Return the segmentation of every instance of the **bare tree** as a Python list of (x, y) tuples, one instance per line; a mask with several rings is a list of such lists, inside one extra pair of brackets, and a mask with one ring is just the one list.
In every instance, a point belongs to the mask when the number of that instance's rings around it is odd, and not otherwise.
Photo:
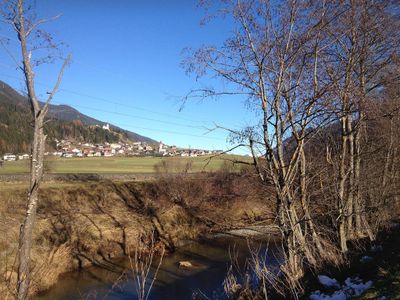
[[(24, 75), (28, 98), (30, 102), (33, 121), (33, 138), (31, 152), (32, 156), (31, 161), (31, 167), (29, 191), (27, 198), (27, 205), (25, 218), (20, 231), (18, 255), (18, 272), (17, 291), (16, 298), (21, 300), (29, 297), (29, 292), (31, 269), (31, 262), (32, 236), (34, 228), (39, 198), (38, 192), (43, 175), (43, 165), (46, 137), (44, 133), (44, 128), (46, 115), (49, 109), (49, 104), (53, 98), (59, 87), (63, 76), (64, 70), (70, 60), (70, 56), (64, 61), (53, 89), (48, 93), (48, 97), (42, 105), (36, 94), (34, 65), (42, 62), (46, 62), (46, 60), (37, 61), (34, 63), (32, 55), (34, 50), (54, 47), (51, 36), (39, 29), (40, 25), (50, 20), (42, 19), (36, 19), (31, 6), (27, 7), (25, 0), (4, 0), (2, 4), (3, 21), (10, 25), (17, 35), (21, 51), (22, 63), (19, 67)], [(41, 39), (40, 44), (35, 46), (30, 43), (34, 39)]]
[[(204, 98), (225, 95), (242, 95), (260, 111), (262, 119), (258, 125), (240, 132), (234, 132), (236, 140), (243, 142), (248, 140), (255, 167), (260, 179), (266, 184), (274, 186), (276, 195), (276, 218), (282, 232), (284, 253), (288, 261), (282, 268), (289, 279), (296, 283), (303, 276), (304, 258), (311, 266), (317, 266), (318, 259), (325, 256), (327, 252), (308, 208), (306, 154), (304, 148), (307, 141), (318, 129), (332, 119), (325, 115), (325, 95), (329, 90), (330, 85), (320, 81), (318, 75), (320, 68), (320, 54), (325, 46), (321, 33), (330, 21), (326, 16), (327, 7), (324, 2), (317, 4), (292, 0), (277, 4), (271, 1), (258, 1), (224, 1), (223, 13), (234, 19), (235, 24), (234, 35), (219, 47), (211, 46), (202, 48), (193, 53), (189, 59), (184, 62), (189, 72), (194, 72), (199, 76), (209, 73), (229, 82), (234, 89), (219, 91), (210, 88), (191, 91), (186, 98), (197, 97)], [(306, 234), (306, 229), (310, 231), (310, 235)]]

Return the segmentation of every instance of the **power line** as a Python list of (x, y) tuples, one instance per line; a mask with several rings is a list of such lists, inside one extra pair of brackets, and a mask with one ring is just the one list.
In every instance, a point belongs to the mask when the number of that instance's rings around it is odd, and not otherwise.
[(96, 96), (94, 96), (74, 91), (62, 88), (58, 91), (68, 93), (76, 95), (83, 97), (89, 98), (100, 101), (110, 104), (118, 105), (124, 107), (138, 110), (148, 112), (153, 114), (162, 115), (171, 118), (175, 118), (190, 122), (203, 123), (205, 122), (203, 121), (196, 120), (192, 119), (189, 119), (174, 115), (161, 112), (159, 112), (145, 108), (126, 104), (126, 103), (119, 102), (112, 100)]
[[(192, 119), (185, 118), (178, 116), (161, 112), (159, 112), (145, 108), (126, 104), (121, 102), (119, 102), (101, 97), (91, 95), (63, 88), (59, 88), (59, 92), (63, 92), (79, 96), (96, 100), (106, 103), (111, 104), (118, 105), (124, 107), (143, 111), (148, 112), (153, 114), (166, 116), (170, 118), (172, 118), (184, 120), (190, 122), (202, 123), (203, 125), (206, 121), (203, 121)], [(11, 75), (2, 73), (0, 75), (3, 76), (16, 79), (22, 81), (22, 79), (16, 76)], [(34, 81), (38, 84), (46, 87), (50, 86), (46, 84), (38, 81)]]
[[(75, 91), (63, 88), (59, 88), (59, 92), (63, 92), (75, 95), (100, 101), (112, 104), (143, 111), (154, 114), (167, 116), (167, 117), (171, 118), (179, 119), (190, 122), (202, 123), (204, 125), (205, 121), (196, 120), (190, 117), (186, 118), (162, 112), (159, 112), (145, 108), (124, 103), (108, 99), (101, 97), (91, 95)], [(126, 76), (118, 73), (112, 72), (105, 70), (101, 70), (97, 67), (95, 68), (85, 63), (80, 62), (74, 59), (78, 64), (85, 65), (95, 70), (99, 70), (103, 72), (125, 78)], [(7, 36), (3, 34), (0, 34), (2, 37), (6, 38), (11, 41), (15, 42), (19, 42), (18, 40), (12, 37)], [(1, 75), (21, 80), (19, 77), (14, 76), (10, 75), (3, 74)], [(47, 84), (43, 83), (36, 81), (34, 81), (38, 84), (47, 87), (52, 88)], [(18, 63), (14, 61), (19, 68)]]
[[(201, 126), (188, 125), (186, 124), (178, 123), (167, 121), (154, 119), (135, 115), (117, 112), (108, 111), (86, 106), (78, 105), (73, 104), (75, 105), (72, 106), (85, 109), (89, 109), (93, 111), (96, 111), (111, 114), (139, 119), (156, 122), (166, 124), (177, 126), (192, 128), (197, 129), (206, 129), (205, 127)], [(65, 105), (67, 104), (61, 102), (55, 101), (53, 101), (52, 104)]]
[[(176, 126), (182, 126), (180, 127), (199, 129), (205, 129), (205, 127), (200, 126), (196, 126), (178, 123), (160, 120), (134, 115), (123, 113), (116, 112), (112, 112), (91, 107), (84, 106), (80, 105), (75, 105), (73, 106), (78, 107), (106, 113), (111, 114), (130, 117), (135, 118), (156, 122), (168, 124)], [(220, 138), (202, 135), (197, 135), (188, 133), (172, 131), (151, 128), (145, 127), (134, 126), (131, 124), (124, 124), (117, 122), (113, 122), (113, 126), (114, 125), (121, 127), (125, 127), (133, 128), (132, 130), (140, 129), (145, 130), (172, 134), (186, 136), (201, 138), (208, 139), (217, 140), (226, 142), (226, 140)], [(64, 103), (56, 101), (52, 101), (53, 104), (65, 105)], [(3, 74), (0, 75), (12, 77), (18, 79), (20, 79), (16, 77)]]
[(133, 128), (130, 130), (134, 130), (139, 129), (152, 131), (157, 132), (167, 133), (172, 134), (178, 135), (189, 136), (193, 137), (209, 139), (222, 141), (226, 142), (227, 141), (216, 137), (212, 137), (203, 135), (197, 135), (186, 133), (171, 131), (166, 130), (149, 128), (143, 127), (133, 126), (128, 124), (118, 123), (120, 122), (112, 124), (115, 125), (127, 128), (128, 127)]

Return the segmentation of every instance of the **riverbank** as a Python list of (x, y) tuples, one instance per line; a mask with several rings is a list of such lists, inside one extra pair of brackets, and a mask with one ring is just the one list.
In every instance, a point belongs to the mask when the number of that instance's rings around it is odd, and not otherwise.
[(396, 299), (400, 299), (400, 227), (399, 223), (393, 223), (390, 227), (383, 230), (378, 236), (376, 241), (372, 244), (367, 241), (353, 246), (349, 256), (348, 262), (340, 268), (326, 268), (317, 276), (306, 276), (304, 284), (306, 291), (305, 299), (317, 300), (318, 299), (355, 299), (366, 300), (379, 299), (383, 300)]
[[(121, 182), (106, 180), (45, 183), (41, 190), (37, 224), (34, 235), (34, 245), (32, 254), (34, 279), (31, 293), (36, 293), (47, 289), (56, 283), (61, 273), (91, 265), (106, 267), (113, 259), (123, 256), (137, 245), (139, 234), (148, 234), (154, 230), (165, 248), (171, 251), (183, 240), (198, 240), (202, 235), (246, 227), (257, 222), (261, 225), (271, 225), (273, 201), (269, 204), (262, 186), (247, 187), (255, 180), (234, 174), (214, 173), (212, 174), (200, 174), (196, 177), (181, 175), (178, 179), (174, 176), (164, 176), (156, 180), (145, 182)], [(18, 241), (18, 229), (23, 217), (26, 188), (22, 183), (5, 183), (1, 185), (0, 203), (1, 227), (0, 238), (1, 270), (2, 278), (6, 279), (1, 287), (2, 299), (6, 299), (4, 295), (10, 295), (15, 284), (15, 257)], [(8, 282), (8, 287), (3, 284)]]

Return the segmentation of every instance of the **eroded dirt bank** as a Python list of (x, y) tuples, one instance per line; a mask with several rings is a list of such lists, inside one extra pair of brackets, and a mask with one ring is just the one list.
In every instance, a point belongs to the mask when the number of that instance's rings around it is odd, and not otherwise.
[[(113, 258), (120, 257), (133, 250), (137, 244), (139, 233), (149, 234), (154, 230), (160, 246), (172, 251), (184, 240), (196, 240), (204, 234), (244, 227), (250, 224), (270, 224), (274, 203), (267, 198), (270, 192), (263, 187), (257, 185), (253, 177), (221, 172), (212, 174), (200, 174), (194, 177), (185, 175), (163, 176), (156, 180), (145, 182), (128, 182), (98, 181), (53, 183), (45, 184), (41, 190), (37, 224), (35, 230), (32, 257), (34, 267), (32, 293), (46, 289), (55, 283), (61, 273), (92, 264), (107, 267)], [(2, 183), (0, 198), (0, 251), (2, 283), (0, 287), (0, 295), (2, 299), (11, 292), (15, 284), (15, 254), (17, 249), (19, 225), (23, 217), (26, 194), (26, 187), (20, 184)]]

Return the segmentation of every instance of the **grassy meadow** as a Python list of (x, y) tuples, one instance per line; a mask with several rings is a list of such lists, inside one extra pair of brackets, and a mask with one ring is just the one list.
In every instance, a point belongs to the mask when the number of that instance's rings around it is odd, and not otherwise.
[[(225, 155), (212, 158), (210, 161), (209, 156), (195, 157), (171, 157), (167, 158), (161, 157), (104, 157), (80, 158), (47, 158), (45, 162), (45, 172), (52, 174), (78, 174), (91, 173), (98, 174), (113, 173), (117, 174), (140, 173), (152, 173), (156, 171), (155, 167), (164, 163), (171, 172), (177, 172), (183, 170), (187, 164), (190, 164), (189, 172), (215, 171), (225, 166), (232, 166), (232, 160), (250, 160), (246, 157), (233, 155)], [(0, 175), (15, 174), (25, 174), (29, 172), (29, 160), (10, 161), (6, 161), (0, 169)], [(232, 167), (238, 170), (241, 165), (236, 165)]]

